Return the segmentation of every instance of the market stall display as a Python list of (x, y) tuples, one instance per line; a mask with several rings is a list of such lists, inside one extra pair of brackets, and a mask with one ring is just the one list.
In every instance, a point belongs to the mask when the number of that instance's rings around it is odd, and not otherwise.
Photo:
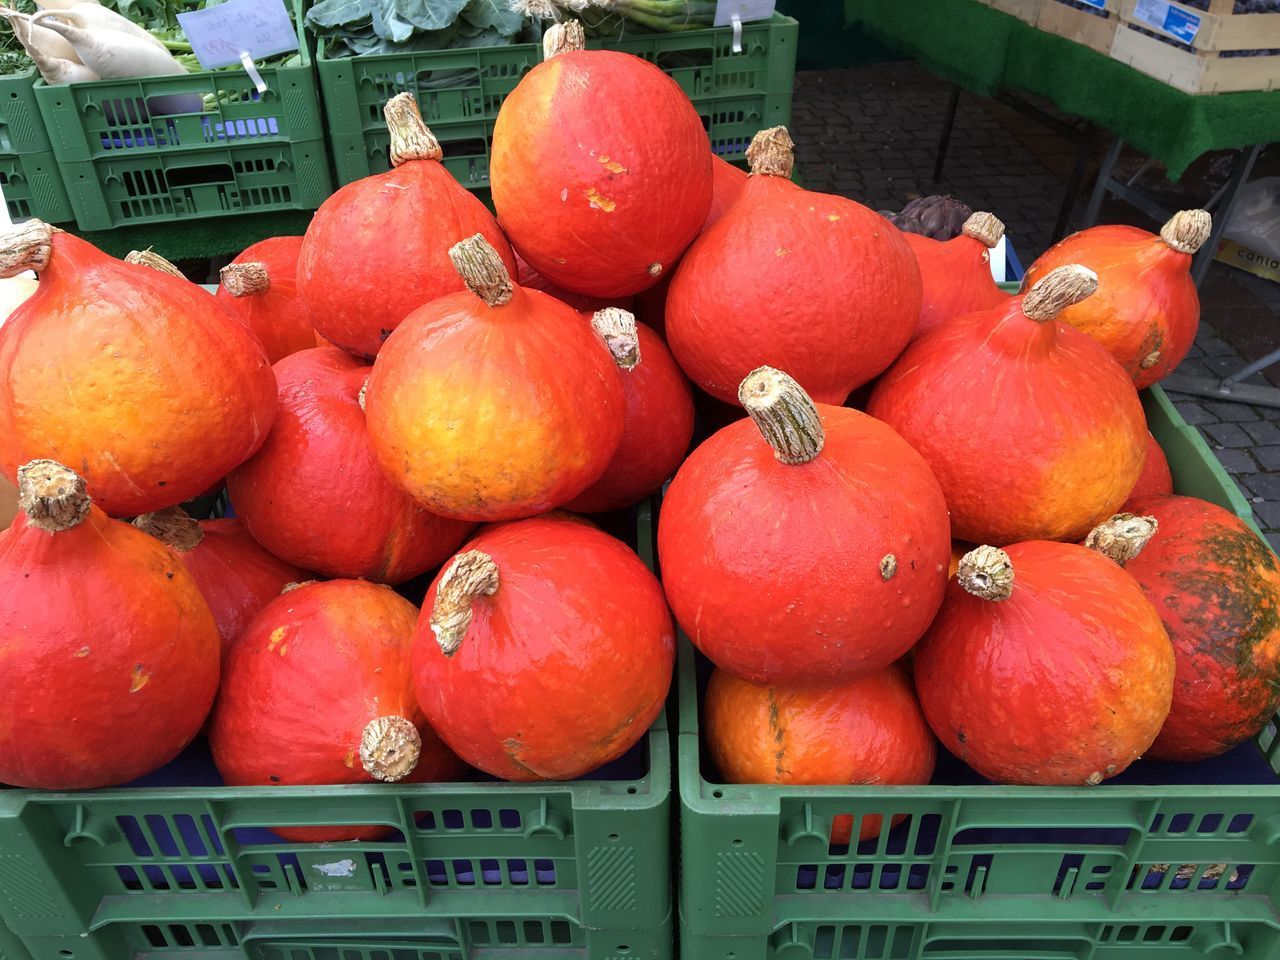
[[(20, 516), (0, 534), (0, 901), (4, 960), (470, 960), (866, 960), (1016, 956), (1186, 956), (1223, 947), (1252, 960), (1280, 951), (1274, 908), (1280, 574), (1238, 491), (1153, 382), (1194, 336), (1200, 313), (1187, 262), (1212, 227), (1205, 211), (1180, 212), (1159, 236), (1099, 228), (1055, 247), (1018, 291), (993, 283), (989, 260), (1003, 228), (995, 215), (931, 197), (901, 216), (925, 234), (911, 238), (879, 212), (795, 183), (791, 136), (782, 125), (754, 124), (747, 174), (729, 167), (678, 78), (618, 49), (585, 48), (578, 24), (547, 30), (547, 55), (494, 104), (494, 214), (456, 178), (412, 91), (383, 90), (392, 166), (346, 184), (304, 225), (241, 251), (211, 292), (141, 242), (122, 260), (39, 219), (0, 232), (0, 275), (40, 274), (0, 328), (0, 466), (18, 485)], [(507, 32), (475, 2), (431, 9), (363, 2), (324, 6), (331, 48), (379, 58)], [(597, 33), (622, 19), (697, 39), (704, 6), (678, 31), (667, 0), (598, 1), (583, 17)]]

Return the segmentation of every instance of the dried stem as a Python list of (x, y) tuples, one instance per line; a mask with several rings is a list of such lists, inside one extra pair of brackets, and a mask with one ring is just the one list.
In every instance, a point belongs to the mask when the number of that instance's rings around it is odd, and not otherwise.
[(506, 305), (512, 298), (514, 290), (510, 276), (501, 257), (482, 234), (478, 233), (450, 247), (449, 256), (455, 268), (469, 289), (491, 307)]
[(1033, 286), (1031, 290), (1023, 297), (1022, 308), (1024, 315), (1033, 320), (1043, 322), (1055, 319), (1066, 307), (1084, 300), (1096, 291), (1098, 282), (1097, 276), (1092, 270), (1077, 264), (1070, 264), (1052, 270)]
[(52, 236), (55, 230), (50, 225), (39, 220), (29, 220), (11, 227), (0, 236), (0, 277), (8, 278), (30, 270), (39, 273), (47, 267), (52, 251)]
[(192, 518), (180, 507), (174, 506), (155, 512), (139, 516), (132, 521), (134, 526), (181, 553), (189, 552), (201, 543), (204, 537), (203, 531), (198, 522)]
[(473, 616), (473, 604), (480, 596), (492, 596), (500, 586), (499, 570), (492, 558), (479, 550), (470, 550), (458, 555), (441, 579), (430, 617), (430, 626), (445, 656), (450, 657), (456, 653), (464, 638)]
[(1012, 594), (1014, 575), (1009, 556), (1004, 550), (990, 546), (980, 546), (965, 554), (960, 560), (956, 576), (962, 588), (973, 596), (997, 602), (1008, 599)]
[(1208, 239), (1212, 231), (1212, 217), (1206, 210), (1181, 210), (1162, 226), (1159, 236), (1169, 247), (1178, 252), (1190, 255), (1194, 255)]
[(20, 508), (27, 517), (30, 525), (51, 533), (58, 533), (75, 527), (87, 516), (91, 504), (84, 479), (60, 463), (47, 459), (32, 460), (18, 469), (17, 480)]
[(604, 341), (620, 369), (627, 371), (634, 369), (640, 362), (640, 349), (635, 316), (622, 308), (608, 307), (598, 311), (593, 315), (592, 322), (593, 329)]
[(359, 750), (360, 759), (366, 772), (378, 781), (393, 782), (401, 780), (413, 771), (419, 759), (421, 748), (421, 737), (415, 725), (409, 720), (400, 716), (390, 715), (375, 718), (363, 730)]
[(390, 157), (393, 167), (398, 167), (407, 162), (418, 160), (429, 160), (440, 161), (443, 155), (439, 142), (424, 123), (415, 98), (411, 93), (405, 92), (392, 97), (384, 106), (384, 115), (390, 135)]
[(1085, 541), (1085, 546), (1108, 557), (1121, 566), (1138, 556), (1158, 531), (1158, 520), (1151, 516), (1138, 516), (1128, 513), (1121, 513), (1113, 516), (1096, 527), (1089, 533)]
[(266, 265), (260, 262), (231, 263), (220, 270), (220, 280), (225, 289), (235, 298), (264, 294), (270, 288), (270, 278)]
[(988, 212), (974, 212), (965, 222), (962, 227), (962, 233), (983, 243), (987, 248), (993, 248), (999, 243), (1005, 232), (1005, 224), (994, 215)]
[(824, 433), (818, 412), (812, 400), (799, 384), (785, 373), (767, 366), (753, 371), (740, 384), (739, 399), (781, 462), (794, 465), (806, 463), (816, 458), (824, 446)]
[(759, 131), (754, 136), (747, 150), (747, 156), (751, 174), (791, 178), (794, 164), (794, 143), (785, 126), (777, 126)]

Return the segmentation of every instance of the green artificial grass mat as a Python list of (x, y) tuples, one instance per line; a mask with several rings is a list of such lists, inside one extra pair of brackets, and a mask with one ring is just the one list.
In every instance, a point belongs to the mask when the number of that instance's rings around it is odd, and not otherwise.
[(1280, 91), (1189, 95), (1079, 44), (1042, 31), (973, 0), (846, 0), (846, 17), (942, 77), (983, 96), (1002, 89), (1044, 96), (1066, 114), (1092, 121), (1164, 165), (1171, 180), (1177, 180), (1195, 159), (1206, 152), (1280, 141)]

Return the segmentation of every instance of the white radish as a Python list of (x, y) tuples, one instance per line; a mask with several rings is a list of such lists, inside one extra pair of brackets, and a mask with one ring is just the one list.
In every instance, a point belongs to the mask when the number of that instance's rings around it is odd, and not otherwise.
[[(71, 60), (76, 63), (81, 62), (73, 46), (59, 34), (41, 25), (29, 27), (29, 38), (32, 44), (37, 47), (48, 57)], [(11, 22), (15, 18), (29, 19), (30, 15), (9, 7), (0, 7), (0, 15)]]
[(168, 53), (168, 49), (163, 42), (144, 28), (118, 13), (101, 5), (83, 0), (79, 0), (70, 7), (65, 9), (44, 10), (34, 15), (33, 20), (38, 21), (53, 17), (85, 30), (114, 30), (146, 41), (150, 44)]
[(41, 10), (53, 10), (68, 9), (77, 3), (91, 3), (97, 5), (100, 0), (35, 0), (36, 7)]
[(188, 71), (161, 45), (157, 45), (149, 35), (146, 40), (128, 33), (112, 29), (96, 29), (92, 31), (63, 21), (70, 13), (78, 17), (81, 11), (47, 11), (34, 15), (32, 23), (43, 23), (67, 39), (76, 49), (85, 65), (93, 69), (100, 77), (112, 79), (183, 74)]
[(95, 71), (79, 62), (49, 56), (31, 41), (31, 25), (27, 17), (20, 16), (8, 18), (14, 34), (35, 64), (45, 82), (50, 85), (56, 85), (97, 80), (101, 77)]

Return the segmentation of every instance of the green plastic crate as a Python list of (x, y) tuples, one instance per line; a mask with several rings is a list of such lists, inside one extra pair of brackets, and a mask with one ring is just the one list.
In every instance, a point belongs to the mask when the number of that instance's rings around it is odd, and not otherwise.
[[(467, 187), (487, 187), (489, 142), (499, 107), (524, 74), (542, 59), (538, 44), (516, 44), (498, 47), (444, 50), (330, 59), (319, 49), (316, 58), (338, 180), (342, 184), (389, 169), (388, 137), (381, 109), (389, 98), (405, 90), (415, 94), (427, 124), (442, 143), (447, 168)], [(771, 20), (742, 25), (742, 52), (732, 52), (732, 28), (712, 28), (675, 33), (646, 34), (592, 45), (622, 50), (652, 61), (679, 82), (700, 113), (715, 152), (730, 162), (743, 158), (751, 138), (760, 128), (789, 123), (798, 31), (798, 21), (776, 13)]]
[[(706, 676), (706, 663), (682, 640), (678, 669), (680, 708), (677, 758), (681, 824), (679, 899), (688, 956), (734, 960), (807, 960), (810, 956), (1109, 957), (1111, 952), (1001, 952), (992, 948), (939, 952), (914, 945), (905, 953), (818, 953), (790, 943), (788, 929), (811, 939), (820, 923), (886, 924), (896, 917), (917, 916), (914, 936), (927, 936), (921, 922), (982, 916), (1039, 923), (1091, 915), (1109, 925), (1192, 916), (1256, 919), (1280, 925), (1280, 742), (1274, 725), (1216, 765), (1168, 766), (1159, 774), (1184, 785), (1113, 785), (1073, 788), (1004, 787), (981, 783), (911, 787), (790, 787), (720, 784), (704, 761), (699, 735), (699, 680)], [(1250, 520), (1249, 507), (1194, 428), (1187, 426), (1159, 387), (1143, 394), (1150, 427), (1169, 457), (1177, 492), (1206, 498)], [(849, 848), (830, 845), (830, 824), (839, 815), (884, 816), (882, 835)], [(698, 946), (702, 938), (738, 940), (740, 945), (712, 951)], [(1248, 764), (1248, 776), (1238, 779), (1236, 763)], [(1102, 943), (1101, 926), (1087, 940)], [(1213, 786), (1198, 783), (1212, 772)], [(1250, 960), (1272, 954), (1248, 952)]]
[[(267, 918), (244, 921), (211, 920), (181, 915), (105, 925), (86, 936), (26, 938), (14, 960), (200, 960), (479, 960), (672, 960), (674, 948), (671, 912), (640, 929), (590, 929), (551, 909), (538, 909), (533, 902), (472, 896), (465, 913), (397, 915), (389, 913), (362, 919), (312, 917), (307, 919)], [(0, 958), (7, 959), (0, 942)]]
[(323, 138), (301, 142), (265, 141), (233, 146), (213, 146), (203, 149), (160, 152), (126, 153), (90, 161), (60, 163), (62, 177), (79, 228), (89, 231), (179, 220), (290, 210), (315, 210), (332, 191), (327, 145)]
[(0, 960), (31, 960), (31, 956), (21, 941), (0, 922)]
[(74, 216), (56, 159), (50, 150), (38, 153), (0, 154), (0, 186), (10, 219), (15, 222), (33, 217), (52, 223), (71, 221)]
[(294, 4), (302, 64), (291, 67), (262, 67), (259, 71), (269, 90), (260, 95), (244, 70), (237, 67), (172, 76), (98, 81), (52, 86), (38, 80), (33, 90), (56, 157), (64, 163), (207, 148), (235, 148), (243, 145), (301, 143), (324, 138), (316, 79), (300, 22), (300, 2)]
[(45, 153), (52, 148), (42, 119), (33, 89), (37, 76), (33, 66), (25, 71), (0, 77), (0, 154)]
[(966, 901), (953, 904), (935, 914), (923, 915), (900, 903), (877, 904), (874, 919), (866, 911), (813, 910), (805, 918), (788, 922), (769, 938), (699, 936), (681, 925), (681, 955), (702, 960), (939, 960), (1202, 960), (1206, 958), (1265, 960), (1278, 956), (1280, 937), (1276, 919), (1232, 903), (1217, 911), (1185, 910), (1166, 897), (1165, 911), (1147, 910), (1130, 919), (1118, 920), (1096, 910), (1060, 903), (1052, 919), (1029, 917), (1016, 901), (991, 908)]
[[(673, 951), (671, 871), (671, 754), (667, 718), (663, 713), (632, 752), (591, 780), (519, 784), (500, 782), (235, 788), (208, 785), (208, 763), (198, 745), (148, 782), (195, 783), (62, 793), (0, 788), (0, 923), (20, 939), (33, 960), (115, 960), (206, 957), (216, 960), (506, 960), (667, 960)], [(283, 842), (270, 827), (385, 823), (398, 833), (379, 842), (316, 844)], [(653, 565), (651, 506), (642, 503), (629, 523), (640, 556)]]

